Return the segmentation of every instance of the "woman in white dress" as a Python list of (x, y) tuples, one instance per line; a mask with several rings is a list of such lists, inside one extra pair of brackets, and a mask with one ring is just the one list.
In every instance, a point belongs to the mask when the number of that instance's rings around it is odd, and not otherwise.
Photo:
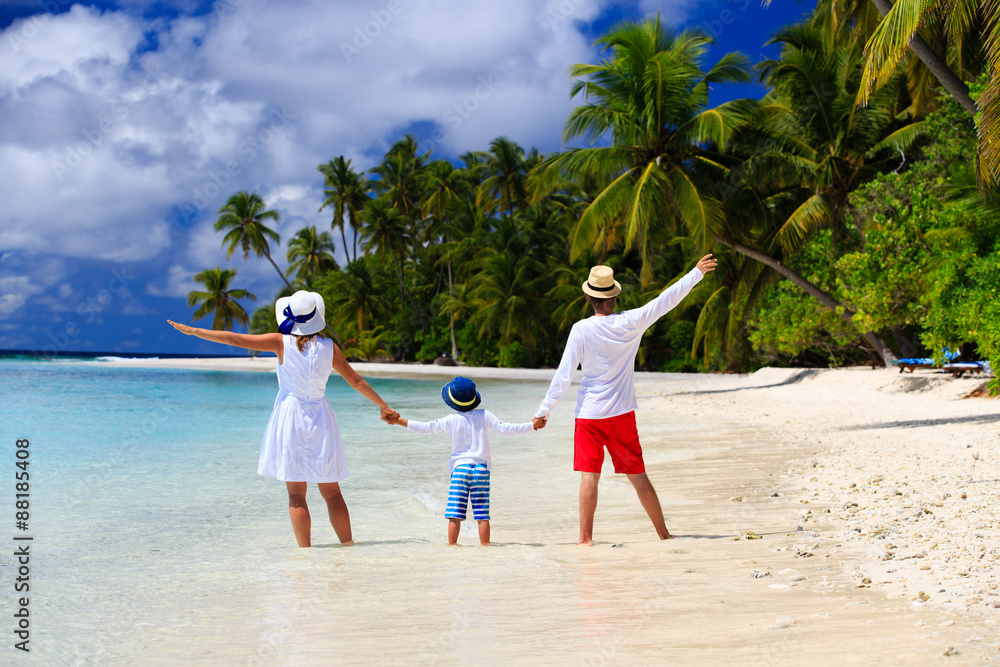
[(307, 484), (316, 483), (327, 506), (330, 521), (340, 541), (345, 544), (352, 543), (350, 516), (338, 483), (349, 475), (336, 419), (325, 395), (326, 382), (332, 371), (339, 373), (351, 387), (378, 406), (382, 421), (399, 416), (387, 404), (349, 364), (336, 344), (319, 334), (325, 329), (325, 306), (322, 297), (315, 292), (300, 291), (276, 301), (276, 317), (279, 324), (279, 333), (255, 335), (196, 328), (168, 320), (171, 325), (184, 334), (238, 347), (277, 354), (279, 390), (262, 442), (258, 472), (286, 482), (289, 500), (289, 513), (298, 546), (311, 547), (311, 520), (306, 500)]

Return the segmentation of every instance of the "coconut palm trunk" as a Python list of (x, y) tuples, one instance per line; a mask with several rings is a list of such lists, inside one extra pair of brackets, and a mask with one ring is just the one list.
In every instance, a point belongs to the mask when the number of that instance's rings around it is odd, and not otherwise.
[[(845, 321), (856, 327), (852, 318), (854, 313), (828, 293), (818, 287), (780, 261), (762, 252), (728, 239), (717, 237), (718, 242), (749, 258), (762, 263), (776, 271), (818, 301), (825, 307), (835, 313)], [(858, 332), (881, 357), (886, 367), (892, 367), (892, 362), (898, 359), (878, 335), (871, 331), (865, 332)]]
[(264, 254), (267, 259), (272, 265), (283, 281), (288, 288), (290, 290), (294, 291), (291, 284), (271, 256), (269, 250), (265, 250)]
[[(945, 62), (918, 33), (914, 33), (909, 45), (912, 50), (941, 84), (961, 105), (967, 112), (974, 116), (978, 113), (975, 102), (971, 99), (968, 86), (951, 70)], [(893, 6), (892, 0), (871, 0), (873, 4), (885, 18)]]
[[(449, 324), (452, 349), (451, 357), (457, 362), (458, 357), (458, 353), (455, 329), (455, 312), (453, 308), (449, 314)], [(449, 298), (453, 297), (453, 282), (452, 263), (450, 257), (447, 264), (448, 270), (449, 292)]]

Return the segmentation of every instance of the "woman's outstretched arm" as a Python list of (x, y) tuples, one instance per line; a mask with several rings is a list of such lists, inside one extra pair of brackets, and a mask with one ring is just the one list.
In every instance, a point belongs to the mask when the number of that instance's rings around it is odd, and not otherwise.
[(335, 343), (334, 350), (333, 369), (345, 379), (350, 386), (363, 396), (373, 402), (380, 410), (380, 418), (388, 423), (392, 423), (389, 418), (395, 419), (399, 417), (398, 413), (390, 408), (386, 402), (370, 386), (365, 379), (350, 366), (339, 347)]
[(257, 335), (207, 329), (193, 327), (167, 320), (169, 324), (182, 333), (213, 342), (225, 344), (242, 348), (265, 352), (272, 352), (280, 356), (282, 351), (282, 338), (280, 333), (272, 333)]

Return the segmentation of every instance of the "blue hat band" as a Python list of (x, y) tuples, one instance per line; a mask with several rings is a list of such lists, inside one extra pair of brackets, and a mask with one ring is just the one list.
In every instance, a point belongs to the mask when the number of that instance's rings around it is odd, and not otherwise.
[(311, 313), (297, 316), (293, 314), (290, 306), (286, 306), (282, 313), (286, 319), (279, 325), (278, 329), (281, 334), (289, 334), (296, 323), (305, 323), (314, 317), (318, 311), (315, 307)]

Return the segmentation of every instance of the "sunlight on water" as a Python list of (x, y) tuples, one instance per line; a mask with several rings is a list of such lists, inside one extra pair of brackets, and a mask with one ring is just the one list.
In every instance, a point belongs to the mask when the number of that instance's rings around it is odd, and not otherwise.
[[(571, 401), (559, 407), (546, 431), (518, 437), (493, 436), (493, 548), (478, 548), (474, 521), (463, 526), (462, 548), (447, 548), (443, 511), (448, 479), (449, 438), (420, 436), (378, 422), (378, 410), (336, 378), (327, 393), (340, 422), (352, 476), (341, 484), (352, 515), (356, 547), (339, 546), (314, 486), (310, 491), (315, 549), (297, 550), (287, 515), (284, 484), (255, 474), (259, 444), (278, 385), (273, 374), (103, 368), (98, 364), (11, 362), (0, 362), (0, 378), (6, 387), (3, 453), (9, 462), (14, 437), (32, 440), (32, 654), (12, 656), (21, 664), (327, 664), (331, 661), (409, 663), (508, 661), (565, 662), (631, 636), (624, 631), (644, 602), (642, 586), (628, 605), (606, 605), (610, 582), (600, 563), (619, 552), (575, 549), (577, 476), (572, 471)], [(428, 421), (449, 411), (440, 398), (441, 380), (371, 380), (371, 384), (405, 417)], [(530, 420), (547, 386), (540, 382), (482, 381), (483, 406), (509, 422)], [(652, 536), (632, 495), (628, 519), (617, 525), (608, 511), (603, 529), (648, 542)], [(655, 555), (637, 548), (631, 555), (635, 569), (654, 568)], [(655, 460), (682, 459), (693, 442), (686, 436), (676, 452), (658, 450)], [(613, 479), (602, 492), (610, 499), (632, 491)]]

